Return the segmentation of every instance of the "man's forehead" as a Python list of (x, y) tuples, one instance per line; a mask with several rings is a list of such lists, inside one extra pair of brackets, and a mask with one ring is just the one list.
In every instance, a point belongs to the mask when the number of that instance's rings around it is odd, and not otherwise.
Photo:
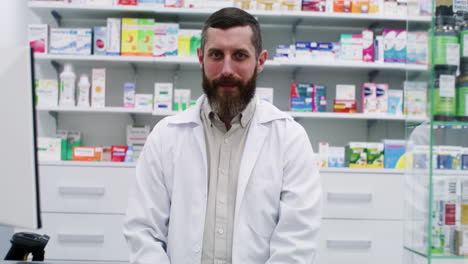
[(238, 46), (242, 46), (242, 48), (255, 49), (253, 45), (252, 40), (253, 32), (250, 26), (238, 26), (224, 29), (209, 27), (207, 30), (207, 39), (206, 46), (210, 46), (218, 44), (228, 44)]

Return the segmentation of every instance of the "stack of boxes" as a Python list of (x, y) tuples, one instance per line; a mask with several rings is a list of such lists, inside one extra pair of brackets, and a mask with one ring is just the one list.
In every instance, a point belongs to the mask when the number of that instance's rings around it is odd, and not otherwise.
[(179, 25), (175, 23), (156, 23), (154, 19), (136, 18), (107, 18), (107, 27), (81, 28), (55, 28), (49, 29), (49, 26), (44, 24), (33, 24), (29, 25), (29, 40), (30, 46), (34, 48), (34, 52), (67, 55), (86, 55), (141, 56), (153, 56), (157, 57), (170, 56), (197, 56), (196, 51), (201, 42), (201, 30), (193, 30), (179, 29)]
[(359, 34), (341, 34), (338, 42), (313, 42), (303, 41), (297, 42), (293, 45), (277, 45), (274, 60), (280, 61), (292, 61), (301, 63), (331, 61), (375, 62), (382, 63), (402, 63), (427, 65), (428, 61), (428, 37), (427, 32), (407, 32), (406, 30), (394, 29), (383, 29), (383, 36), (374, 36), (373, 30), (364, 30)]
[(291, 82), (290, 101), (290, 107), (291, 111), (300, 112), (326, 112), (326, 86), (319, 84), (305, 83), (301, 83)]

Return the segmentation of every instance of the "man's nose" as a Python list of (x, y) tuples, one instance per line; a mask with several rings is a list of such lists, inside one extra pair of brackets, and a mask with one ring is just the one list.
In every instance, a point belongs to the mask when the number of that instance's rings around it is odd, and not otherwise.
[(229, 76), (233, 75), (233, 62), (230, 57), (226, 57), (223, 61), (222, 70), (222, 75), (226, 77)]

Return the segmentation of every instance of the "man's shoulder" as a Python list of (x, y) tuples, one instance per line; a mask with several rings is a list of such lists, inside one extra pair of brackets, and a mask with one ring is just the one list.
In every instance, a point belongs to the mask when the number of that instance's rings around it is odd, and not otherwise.
[(275, 106), (269, 102), (262, 100), (258, 100), (257, 104), (258, 120), (261, 123), (263, 123), (281, 121), (293, 121), (292, 117), (288, 114), (283, 111), (282, 111)]

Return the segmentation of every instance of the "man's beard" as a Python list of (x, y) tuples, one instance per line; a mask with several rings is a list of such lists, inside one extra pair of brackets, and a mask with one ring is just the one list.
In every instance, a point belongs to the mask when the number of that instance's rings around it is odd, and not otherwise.
[[(255, 95), (257, 73), (255, 69), (252, 76), (245, 84), (239, 79), (232, 77), (222, 77), (209, 81), (203, 67), (202, 72), (203, 78), (202, 85), (204, 92), (208, 99), (212, 109), (220, 118), (232, 118), (243, 111)], [(237, 87), (239, 91), (224, 90), (222, 96), (218, 94), (219, 90), (223, 84)]]

